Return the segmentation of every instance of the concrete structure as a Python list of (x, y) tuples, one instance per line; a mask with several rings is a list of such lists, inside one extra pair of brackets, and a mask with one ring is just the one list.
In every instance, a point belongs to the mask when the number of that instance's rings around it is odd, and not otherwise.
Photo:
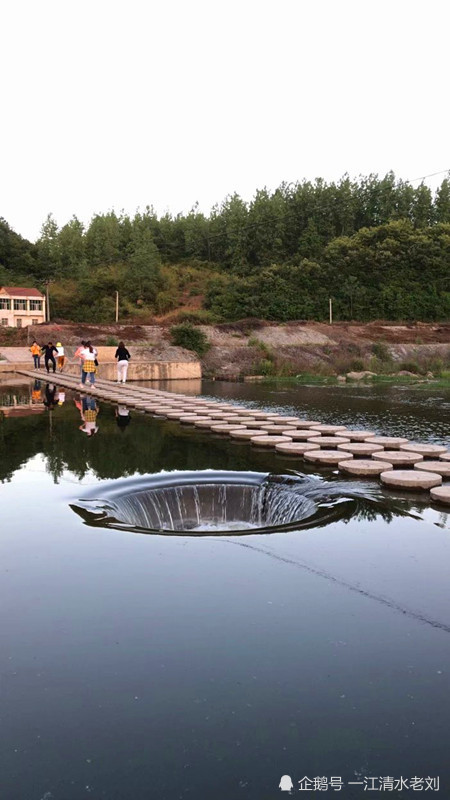
[(36, 289), (25, 287), (14, 287), (4, 286), (0, 288), (0, 324), (4, 327), (27, 327), (30, 325), (37, 325), (45, 322), (46, 314), (44, 295)]

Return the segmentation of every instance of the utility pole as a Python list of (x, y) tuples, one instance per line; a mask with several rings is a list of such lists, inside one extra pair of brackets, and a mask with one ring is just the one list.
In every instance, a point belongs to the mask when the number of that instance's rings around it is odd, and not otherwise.
[(332, 298), (329, 298), (329, 324), (331, 325), (333, 321), (332, 301)]
[(116, 290), (115, 294), (116, 296), (115, 316), (115, 322), (118, 323), (119, 313), (119, 292)]
[(46, 321), (50, 323), (50, 315), (49, 294), (49, 280), (47, 280), (46, 283)]

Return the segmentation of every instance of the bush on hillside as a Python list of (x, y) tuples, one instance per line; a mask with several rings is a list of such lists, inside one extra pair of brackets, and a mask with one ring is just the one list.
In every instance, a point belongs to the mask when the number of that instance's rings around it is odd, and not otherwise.
[(170, 332), (171, 338), (174, 345), (182, 347), (195, 352), (201, 357), (206, 353), (210, 346), (206, 336), (203, 331), (195, 327), (190, 322), (185, 322), (171, 327)]

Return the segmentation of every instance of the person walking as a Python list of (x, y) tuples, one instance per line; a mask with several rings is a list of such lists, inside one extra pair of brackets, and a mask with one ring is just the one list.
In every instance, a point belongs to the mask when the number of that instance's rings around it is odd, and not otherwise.
[(40, 369), (40, 364), (41, 348), (39, 344), (34, 340), (30, 349), (30, 351), (33, 357), (34, 361), (34, 369)]
[(86, 382), (88, 375), (91, 385), (95, 384), (96, 362), (96, 351), (89, 340), (81, 353), (81, 358), (83, 358), (81, 385), (82, 387)]
[(57, 363), (59, 371), (62, 373), (65, 362), (64, 348), (61, 343), (62, 342), (58, 342), (56, 345), (57, 351)]
[(90, 438), (98, 432), (97, 419), (99, 409), (96, 403), (95, 398), (83, 396), (80, 404), (76, 403), (77, 407), (79, 408), (81, 417), (83, 424), (79, 426), (79, 430), (86, 433)]
[(117, 382), (126, 382), (128, 367), (128, 361), (130, 360), (131, 356), (129, 352), (125, 346), (123, 340), (119, 344), (115, 354), (115, 358), (117, 359)]
[(53, 353), (57, 353), (57, 349), (52, 342), (48, 342), (48, 344), (43, 346), (42, 350), (42, 354), (44, 355), (46, 370), (48, 374), (50, 372), (49, 365), (51, 363), (53, 367), (53, 373), (57, 372), (56, 371), (56, 362)]
[(84, 358), (82, 357), (82, 353), (86, 346), (86, 342), (82, 339), (81, 343), (75, 352), (74, 357), (75, 358), (80, 358), (80, 376), (82, 379), (83, 369), (83, 364)]

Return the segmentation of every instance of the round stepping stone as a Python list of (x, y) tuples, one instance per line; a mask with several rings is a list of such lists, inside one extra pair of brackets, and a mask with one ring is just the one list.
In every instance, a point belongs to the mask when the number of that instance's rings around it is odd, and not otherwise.
[(188, 424), (195, 425), (196, 421), (199, 421), (200, 419), (205, 421), (210, 419), (209, 417), (200, 415), (186, 415), (179, 420), (183, 424)]
[(259, 435), (263, 436), (268, 435), (266, 431), (255, 429), (250, 429), (247, 427), (242, 426), (239, 428), (237, 428), (231, 431), (230, 432), (231, 437), (239, 439), (250, 439), (254, 438)]
[[(247, 426), (248, 422), (250, 421), (247, 417), (239, 415), (228, 415), (225, 421), (230, 421), (234, 423), (232, 424), (243, 424)], [(254, 422), (257, 427), (258, 424), (255, 420)]]
[(281, 434), (285, 431), (288, 432), (297, 430), (294, 426), (290, 425), (279, 425), (271, 423), (259, 423), (261, 428), (269, 433), (276, 433)]
[(296, 428), (296, 424), (301, 421), (298, 417), (292, 416), (277, 415), (272, 417), (272, 416), (268, 419), (268, 423), (271, 423), (277, 425), (291, 425)]
[(310, 443), (320, 447), (321, 448), (335, 448), (339, 445), (349, 443), (349, 439), (345, 437), (337, 436), (311, 436), (306, 440)]
[(267, 420), (270, 415), (266, 412), (254, 411), (252, 413), (253, 418), (257, 420)]
[(231, 423), (223, 423), (211, 426), (211, 431), (218, 433), (225, 434), (237, 429), (240, 430), (245, 426), (238, 424), (236, 425), (230, 422)]
[(413, 443), (409, 443), (407, 444), (401, 445), (400, 450), (410, 452), (421, 454), (423, 457), (432, 456), (438, 456), (442, 453), (445, 453), (447, 449), (445, 446), (429, 444)]
[(372, 459), (389, 462), (395, 466), (404, 466), (413, 465), (418, 462), (423, 460), (423, 455), (412, 453), (406, 453), (399, 450), (389, 451), (391, 450), (384, 451), (372, 454)]
[(364, 442), (368, 439), (373, 437), (377, 434), (371, 431), (353, 431), (347, 430), (346, 435), (351, 441), (358, 442)]
[(300, 430), (296, 429), (292, 429), (288, 435), (295, 441), (302, 441), (306, 442), (308, 439), (312, 438), (312, 432), (307, 429)]
[[(171, 413), (172, 409), (171, 407), (158, 407), (153, 409), (153, 413), (157, 416), (163, 416), (165, 417), (167, 413)], [(133, 405), (133, 403), (130, 404)]]
[(339, 431), (346, 430), (345, 426), (320, 424), (311, 426), (311, 430), (320, 432), (322, 434), (326, 435), (330, 434), (331, 435)]
[(336, 450), (325, 450), (315, 449), (304, 453), (305, 460), (327, 464), (337, 464), (343, 460), (352, 459), (352, 454)]
[(194, 421), (194, 423), (195, 427), (208, 429), (211, 428), (217, 424), (217, 421), (213, 420), (210, 419), (212, 418), (205, 418), (199, 417), (198, 419)]
[(430, 489), (442, 483), (442, 477), (429, 472), (412, 469), (410, 470), (392, 470), (381, 473), (380, 478), (383, 484), (399, 488), (404, 488), (410, 490), (415, 490)]
[(309, 420), (299, 420), (296, 424), (296, 428), (299, 429), (308, 429), (321, 424), (319, 421)]
[(315, 445), (310, 444), (306, 442), (303, 443), (299, 442), (288, 442), (286, 443), (282, 443), (275, 446), (276, 451), (287, 454), (294, 455), (302, 455), (309, 450), (314, 450), (316, 449)]
[(261, 421), (250, 418), (245, 417), (245, 421), (243, 424), (248, 428), (253, 428), (257, 429), (262, 430), (261, 425)]
[(416, 469), (420, 469), (434, 473), (439, 474), (444, 477), (450, 477), (450, 462), (441, 461), (435, 460), (436, 461), (431, 460), (427, 461), (423, 461), (413, 467)]
[(354, 455), (366, 456), (378, 452), (383, 451), (383, 446), (381, 445), (369, 444), (365, 442), (355, 442), (357, 443), (339, 444), (337, 449), (341, 449), (351, 453)]
[(387, 470), (393, 468), (392, 465), (379, 462), (378, 463), (370, 459), (352, 459), (337, 462), (339, 469), (350, 474), (367, 476), (378, 475)]
[(184, 411), (177, 411), (175, 412), (171, 412), (167, 414), (167, 418), (170, 419), (179, 419), (187, 413)]
[(286, 443), (292, 441), (288, 436), (266, 435), (259, 435), (251, 438), (251, 443), (259, 446), (268, 447), (273, 447), (278, 444)]
[(449, 451), (445, 451), (447, 452), (440, 454), (439, 459), (445, 461), (450, 461), (450, 453)]
[(450, 486), (448, 485), (435, 488), (431, 488), (430, 494), (432, 499), (444, 504), (450, 505)]
[(398, 437), (380, 436), (376, 435), (365, 440), (367, 442), (373, 444), (379, 444), (391, 449), (399, 449), (401, 445), (405, 444), (409, 441), (402, 437)]
[[(239, 414), (235, 413), (224, 413), (226, 414), (222, 414), (220, 418), (225, 421), (234, 421), (237, 419), (242, 419)], [(214, 419), (215, 415), (214, 414), (210, 416), (212, 416)]]

